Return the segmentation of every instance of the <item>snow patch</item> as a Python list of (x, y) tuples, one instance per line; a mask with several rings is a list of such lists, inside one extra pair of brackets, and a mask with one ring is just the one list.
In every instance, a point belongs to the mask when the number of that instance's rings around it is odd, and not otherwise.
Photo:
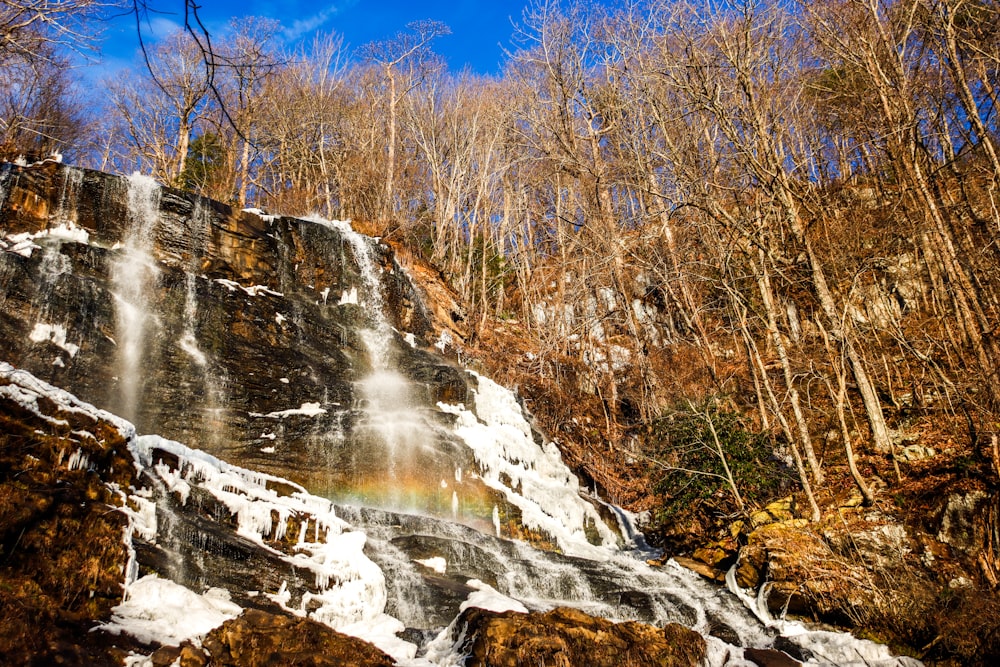
[(134, 582), (128, 587), (125, 601), (112, 609), (112, 616), (109, 622), (100, 626), (103, 630), (117, 635), (124, 632), (145, 643), (157, 643), (174, 646), (188, 640), (200, 646), (201, 640), (208, 632), (240, 614), (243, 609), (231, 601), (228, 591), (213, 588), (200, 595), (172, 581), (158, 578), (156, 574), (150, 574)]
[(72, 221), (67, 221), (62, 224), (33, 233), (25, 232), (5, 236), (4, 250), (8, 252), (26, 257), (30, 257), (33, 251), (41, 247), (33, 242), (38, 239), (49, 238), (65, 242), (73, 242), (85, 244), (89, 243), (89, 231), (78, 226)]
[(326, 413), (328, 411), (320, 407), (320, 402), (307, 402), (302, 404), (300, 408), (266, 413), (267, 414), (252, 412), (248, 414), (252, 417), (262, 417), (280, 419), (290, 416), (299, 415), (310, 417), (315, 417)]
[(449, 331), (447, 330), (442, 330), (438, 340), (434, 345), (441, 353), (445, 352), (447, 347), (454, 345), (454, 340)]
[(356, 305), (359, 303), (358, 298), (358, 293), (357, 288), (352, 286), (349, 290), (343, 291), (339, 300), (339, 305), (352, 304)]
[(445, 558), (441, 557), (433, 557), (425, 559), (416, 559), (413, 561), (424, 566), (439, 574), (445, 574), (447, 569), (447, 562)]
[(474, 607), (499, 613), (510, 611), (528, 614), (528, 609), (520, 602), (501, 593), (489, 585), (477, 579), (467, 580), (467, 585), (475, 589), (460, 606), (460, 611), (464, 611), (470, 607)]
[(270, 223), (276, 220), (279, 216), (266, 214), (268, 213), (259, 208), (245, 208), (241, 211), (255, 215), (265, 222)]
[(135, 427), (126, 420), (84, 402), (67, 392), (42, 381), (26, 371), (18, 369), (6, 362), (0, 361), (0, 378), (12, 383), (0, 387), (0, 394), (12, 400), (50, 424), (59, 425), (68, 425), (65, 420), (52, 417), (38, 407), (38, 399), (44, 397), (53, 402), (61, 411), (86, 415), (95, 420), (104, 420), (115, 426), (124, 439), (129, 440), (135, 436)]
[(78, 345), (67, 342), (67, 330), (63, 325), (57, 324), (49, 324), (37, 322), (29, 336), (29, 340), (36, 343), (46, 342), (50, 342), (68, 353), (70, 357), (74, 357), (80, 349)]
[(235, 281), (219, 278), (217, 278), (213, 281), (226, 287), (231, 292), (235, 292), (238, 288), (253, 298), (263, 293), (279, 297), (284, 297), (283, 293), (272, 290), (269, 287), (260, 285), (244, 286)]

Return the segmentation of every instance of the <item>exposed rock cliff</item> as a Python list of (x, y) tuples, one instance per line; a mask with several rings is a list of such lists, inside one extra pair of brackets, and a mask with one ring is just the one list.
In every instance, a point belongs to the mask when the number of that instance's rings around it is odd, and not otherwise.
[[(452, 494), (436, 488), (440, 480), (454, 478), (455, 462), (466, 450), (434, 430), (434, 422), (453, 418), (436, 411), (435, 403), (468, 403), (471, 377), (428, 350), (459, 338), (461, 314), (444, 308), (425, 309), (386, 245), (366, 242), (345, 224), (298, 220), (242, 211), (140, 179), (129, 179), (48, 163), (28, 168), (6, 166), (0, 180), (2, 318), (0, 328), (6, 360), (134, 422), (140, 432), (161, 434), (255, 469), (282, 475), (317, 489), (325, 487), (366, 498), (374, 491), (354, 485), (359, 477), (373, 478), (387, 459), (379, 432), (385, 421), (420, 420), (428, 438), (410, 448), (409, 468), (421, 470), (421, 478), (397, 478), (398, 491), (434, 501), (442, 514), (451, 512)], [(365, 383), (386, 354), (402, 375), (396, 385)], [(384, 348), (374, 353), (363, 331), (381, 327)], [(452, 484), (469, 487), (469, 500), (489, 494), (470, 477)], [(431, 273), (421, 272), (428, 291), (447, 291)], [(381, 405), (381, 415), (365, 413), (372, 403)], [(475, 468), (469, 455), (460, 467)], [(376, 302), (381, 322), (372, 322)]]

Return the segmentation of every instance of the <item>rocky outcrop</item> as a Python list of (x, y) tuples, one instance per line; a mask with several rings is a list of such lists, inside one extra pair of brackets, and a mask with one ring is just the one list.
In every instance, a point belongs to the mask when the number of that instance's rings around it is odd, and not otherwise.
[(728, 553), (735, 560), (735, 584), (763, 598), (774, 617), (787, 616), (837, 625), (896, 645), (926, 660), (946, 664), (981, 665), (994, 664), (1000, 656), (1000, 626), (996, 621), (1000, 602), (990, 578), (992, 558), (990, 516), (987, 491), (978, 490), (967, 493), (947, 495), (934, 501), (938, 511), (917, 512), (924, 525), (902, 521), (900, 516), (852, 503), (838, 508), (817, 525), (800, 518), (771, 515), (737, 526), (739, 548)]
[(455, 626), (456, 639), (463, 638), (461, 653), (469, 655), (466, 664), (475, 667), (517, 667), (521, 665), (612, 667), (627, 665), (638, 667), (692, 667), (702, 664), (706, 651), (706, 640), (695, 632), (674, 623), (662, 628), (633, 622), (615, 623), (588, 615), (576, 609), (559, 608), (543, 613), (494, 612), (477, 608), (468, 608), (459, 618)]
[(59, 407), (38, 399), (18, 384), (0, 376), (0, 655), (4, 664), (116, 664), (115, 645), (129, 645), (89, 634), (95, 619), (105, 618), (120, 600), (128, 557), (125, 539), (126, 517), (119, 510), (121, 502), (108, 483), (127, 488), (134, 480), (135, 471), (123, 437), (115, 425), (82, 411)]
[(255, 667), (269, 665), (280, 665), (290, 667), (341, 667), (345, 665), (360, 667), (392, 667), (396, 662), (369, 643), (337, 632), (322, 624), (306, 619), (270, 614), (256, 610), (248, 610), (237, 618), (226, 622), (208, 634), (199, 647), (189, 643), (176, 647), (165, 647), (155, 652), (150, 658), (155, 667), (179, 664), (184, 667)]

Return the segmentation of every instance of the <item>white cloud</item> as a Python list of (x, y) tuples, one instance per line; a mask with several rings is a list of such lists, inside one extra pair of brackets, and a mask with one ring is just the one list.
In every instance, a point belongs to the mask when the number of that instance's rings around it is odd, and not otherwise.
[(160, 16), (150, 18), (148, 21), (143, 21), (143, 29), (148, 30), (148, 34), (155, 40), (161, 39), (182, 29), (181, 24), (173, 20)]
[(312, 15), (304, 18), (297, 19), (291, 23), (291, 25), (284, 28), (283, 35), (287, 41), (291, 42), (319, 28), (340, 12), (349, 9), (357, 4), (358, 0), (346, 0), (343, 2), (332, 4)]

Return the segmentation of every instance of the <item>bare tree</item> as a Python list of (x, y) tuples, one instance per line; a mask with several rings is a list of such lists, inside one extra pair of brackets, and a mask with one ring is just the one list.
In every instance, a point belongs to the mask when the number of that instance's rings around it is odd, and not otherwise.
[(434, 58), (430, 49), (430, 43), (437, 37), (450, 34), (450, 28), (441, 22), (430, 20), (424, 20), (411, 23), (407, 26), (409, 32), (401, 32), (393, 39), (366, 45), (362, 50), (362, 57), (377, 65), (386, 83), (385, 101), (387, 116), (385, 195), (384, 215), (391, 220), (396, 210), (396, 195), (395, 186), (397, 159), (398, 108), (400, 103), (421, 81), (426, 74), (440, 66), (440, 62)]
[(68, 151), (81, 144), (88, 130), (88, 124), (66, 61), (54, 53), (50, 45), (42, 45), (33, 57), (18, 55), (11, 56), (0, 70), (0, 156), (11, 159), (21, 156), (39, 159), (53, 153)]
[(46, 58), (53, 48), (60, 46), (75, 48), (89, 47), (92, 43), (94, 35), (91, 21), (103, 15), (116, 4), (102, 0), (5, 0), (0, 6), (0, 59), (16, 55), (26, 58)]
[(239, 149), (235, 177), (236, 204), (242, 208), (246, 205), (253, 175), (252, 166), (259, 148), (256, 143), (260, 127), (260, 116), (265, 98), (263, 94), (269, 80), (284, 66), (285, 58), (276, 51), (274, 43), (281, 25), (272, 19), (257, 17), (245, 17), (231, 22), (232, 34), (219, 48), (216, 54), (217, 62), (224, 66), (223, 94), (221, 110), (224, 115), (233, 125), (238, 136)]

